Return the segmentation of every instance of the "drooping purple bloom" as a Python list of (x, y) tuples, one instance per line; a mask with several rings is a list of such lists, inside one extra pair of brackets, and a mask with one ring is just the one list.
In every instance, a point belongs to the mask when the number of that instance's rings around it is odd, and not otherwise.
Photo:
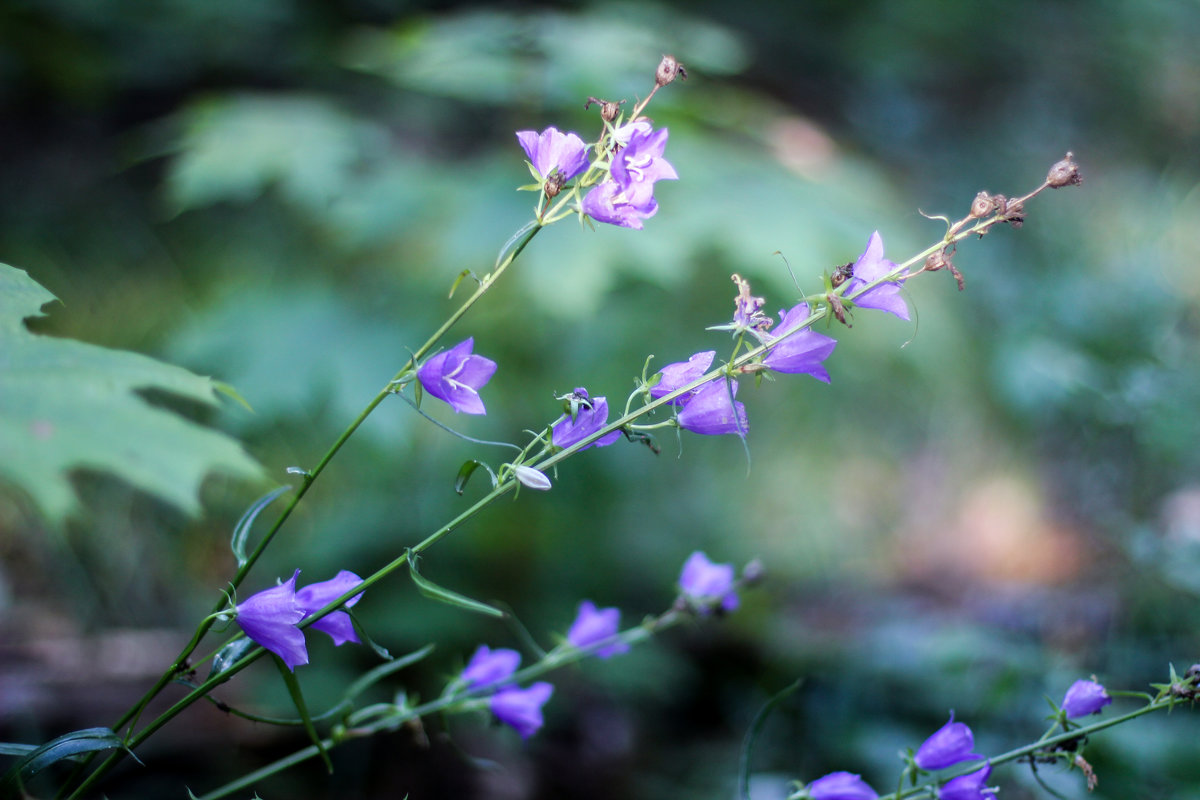
[(991, 773), (992, 768), (990, 763), (986, 763), (982, 768), (974, 772), (953, 778), (945, 783), (938, 791), (939, 800), (995, 800), (996, 796), (992, 790), (987, 788), (986, 783)]
[(477, 392), (490, 380), (497, 368), (496, 362), (473, 353), (473, 336), (448, 350), (437, 354), (427, 360), (418, 371), (418, 378), (426, 392), (448, 403), (455, 411), (470, 414), (486, 414), (486, 409)]
[(515, 729), (522, 738), (526, 739), (542, 727), (544, 722), (543, 718), (542, 707), (550, 698), (554, 690), (553, 684), (538, 681), (525, 690), (515, 687), (507, 687), (496, 692), (490, 700), (490, 709), (497, 719)]
[[(808, 374), (826, 383), (830, 383), (830, 376), (822, 362), (830, 356), (838, 342), (831, 337), (816, 332), (809, 328), (793, 334), (771, 346), (762, 363), (769, 368), (778, 372), (796, 374)], [(778, 326), (771, 334), (767, 334), (768, 342), (779, 339), (789, 332), (795, 329), (812, 314), (807, 303), (802, 302), (786, 312), (780, 311), (781, 320)]]
[(725, 380), (717, 380), (703, 386), (683, 405), (676, 418), (680, 427), (691, 432), (703, 435), (713, 435), (734, 434), (744, 437), (748, 432), (748, 419), (744, 404), (730, 399), (736, 396), (738, 383), (727, 384)]
[(806, 788), (809, 796), (814, 800), (874, 800), (878, 797), (877, 793), (856, 774), (843, 771), (839, 771), (824, 776), (810, 783)]
[[(577, 616), (570, 628), (567, 635), (568, 642), (578, 648), (584, 648), (594, 643), (614, 636), (619, 630), (620, 610), (614, 607), (599, 609), (589, 600), (584, 600), (580, 604)], [(627, 652), (630, 648), (627, 642), (617, 641), (596, 651), (595, 655), (603, 660)]]
[[(608, 409), (606, 397), (590, 398), (586, 390), (582, 388), (576, 388), (574, 393), (576, 398), (582, 398), (583, 402), (578, 405), (574, 419), (565, 414), (551, 425), (551, 440), (553, 445), (565, 449), (595, 433), (605, 426), (608, 420)], [(600, 447), (610, 445), (619, 438), (621, 432), (615, 430), (583, 448), (580, 452), (591, 447)]]
[(480, 688), (507, 680), (516, 670), (520, 663), (521, 657), (517, 651), (503, 648), (492, 650), (487, 645), (480, 645), (460, 677), (470, 688)]
[(1112, 703), (1112, 699), (1102, 685), (1092, 680), (1081, 680), (1074, 681), (1067, 691), (1061, 704), (1061, 708), (1069, 719), (1097, 713), (1104, 707)]
[(982, 759), (983, 755), (971, 752), (974, 746), (973, 733), (965, 723), (955, 722), (952, 711), (950, 720), (940, 729), (924, 741), (917, 751), (914, 760), (919, 768), (930, 771), (937, 770), (968, 760)]
[(556, 169), (564, 182), (583, 172), (588, 167), (587, 147), (580, 137), (574, 133), (563, 133), (551, 125), (539, 135), (534, 131), (518, 131), (516, 135), (521, 145), (540, 177), (545, 181)]
[[(845, 294), (849, 295), (864, 285), (880, 278), (896, 269), (897, 265), (884, 257), (883, 242), (877, 230), (870, 237), (866, 248), (853, 265), (851, 278), (845, 290)], [(900, 288), (906, 275), (892, 281), (882, 283), (852, 301), (858, 307), (881, 310), (891, 313), (904, 320), (910, 319), (906, 303), (900, 295)]]
[(627, 193), (634, 187), (646, 186), (651, 193), (653, 184), (659, 180), (678, 180), (678, 175), (675, 169), (663, 156), (668, 136), (667, 128), (655, 131), (645, 127), (634, 129), (626, 145), (613, 156), (610, 171), (611, 178)]
[(658, 211), (658, 205), (652, 193), (652, 185), (637, 185), (625, 190), (612, 179), (603, 182), (596, 186), (583, 197), (582, 208), (586, 215), (604, 223), (639, 230), (643, 229), (643, 220), (653, 216)]
[(628, 145), (631, 137), (636, 133), (649, 134), (652, 130), (652, 123), (648, 120), (643, 118), (617, 127), (613, 132), (613, 142), (623, 148)]
[[(662, 377), (659, 382), (650, 389), (650, 396), (657, 399), (672, 392), (699, 378), (707, 372), (715, 356), (715, 351), (705, 351), (692, 355), (687, 362), (677, 362), (666, 365), (660, 371)], [(684, 395), (676, 398), (668, 403), (671, 405), (681, 405), (692, 395)]]
[(292, 672), (296, 666), (309, 663), (303, 632), (296, 626), (307, 614), (297, 601), (295, 585), (300, 570), (296, 570), (291, 579), (284, 583), (252, 595), (236, 607), (236, 622), (248, 637), (280, 658)]
[(714, 603), (719, 603), (723, 611), (734, 611), (740, 603), (734, 587), (735, 570), (732, 564), (715, 564), (710, 561), (704, 552), (696, 551), (689, 557), (682, 570), (679, 582), (683, 595), (695, 605), (701, 612), (706, 614)]
[[(362, 579), (354, 573), (343, 569), (333, 579), (307, 585), (295, 593), (296, 601), (303, 611), (306, 617), (320, 610), (334, 600), (362, 583)], [(331, 613), (312, 623), (311, 628), (327, 633), (333, 640), (338, 647), (346, 642), (360, 643), (360, 639), (355, 631), (349, 614), (339, 610)], [(353, 606), (362, 598), (362, 592), (345, 601), (345, 607)]]

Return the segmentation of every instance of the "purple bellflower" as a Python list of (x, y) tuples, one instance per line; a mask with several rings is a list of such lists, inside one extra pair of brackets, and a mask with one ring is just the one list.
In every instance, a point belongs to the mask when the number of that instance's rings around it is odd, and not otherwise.
[(744, 437), (748, 432), (748, 419), (744, 404), (730, 399), (736, 396), (738, 384), (734, 381), (730, 386), (721, 378), (703, 386), (686, 402), (678, 413), (676, 419), (681, 428), (697, 434), (706, 435), (734, 434)]
[(652, 123), (648, 120), (643, 118), (617, 127), (613, 132), (613, 142), (620, 147), (626, 147), (629, 143), (632, 136), (636, 133), (649, 134), (652, 130)]
[[(896, 269), (897, 265), (884, 257), (883, 243), (878, 231), (871, 233), (866, 249), (853, 265), (851, 278), (844, 292), (848, 294)], [(903, 275), (896, 280), (882, 283), (853, 300), (854, 305), (863, 308), (882, 310), (895, 315), (904, 321), (910, 319), (906, 303), (900, 295), (900, 287), (907, 275)]]
[(702, 614), (707, 614), (712, 604), (719, 602), (720, 608), (727, 612), (736, 610), (739, 604), (739, 599), (734, 588), (734, 567), (730, 564), (713, 564), (702, 551), (696, 551), (689, 557), (682, 570), (679, 582), (683, 595), (697, 607)]
[(939, 730), (926, 739), (918, 749), (913, 761), (923, 770), (934, 771), (968, 760), (982, 759), (983, 755), (971, 752), (974, 746), (973, 734), (965, 723), (955, 722), (952, 711), (950, 720)]
[(659, 180), (678, 180), (678, 175), (675, 169), (663, 156), (669, 132), (665, 128), (654, 131), (646, 127), (635, 129), (629, 137), (628, 143), (613, 156), (610, 171), (611, 177), (626, 193), (635, 187), (646, 186), (651, 194), (653, 184)]
[[(699, 378), (707, 372), (715, 356), (715, 351), (705, 351), (692, 355), (687, 362), (677, 362), (666, 365), (660, 370), (661, 378), (657, 384), (650, 388), (650, 396), (656, 399), (664, 396)], [(695, 394), (694, 390), (691, 394), (678, 397), (669, 402), (670, 405), (682, 405)]]
[[(584, 648), (594, 643), (614, 636), (619, 630), (620, 610), (614, 607), (599, 609), (589, 600), (585, 600), (580, 603), (577, 615), (568, 632), (567, 641), (576, 648)], [(598, 658), (605, 659), (630, 651), (629, 643), (618, 641), (599, 649), (594, 653)]]
[(645, 189), (653, 187), (639, 186), (632, 190), (623, 190), (614, 180), (606, 180), (593, 188), (583, 199), (582, 208), (586, 215), (604, 223), (639, 230), (643, 229), (643, 220), (654, 216), (658, 209), (658, 205), (651, 191)]
[(487, 645), (481, 645), (476, 651), (461, 675), (461, 679), (472, 689), (493, 685), (507, 680), (516, 670), (520, 663), (521, 657), (518, 652), (510, 649), (502, 649), (491, 650)]
[(497, 719), (515, 729), (522, 738), (526, 739), (542, 727), (544, 721), (542, 707), (553, 694), (554, 688), (552, 684), (545, 682), (538, 682), (525, 689), (514, 687), (507, 687), (496, 692), (491, 698), (490, 709)]
[[(772, 346), (762, 361), (763, 365), (777, 372), (797, 374), (808, 374), (821, 381), (830, 383), (830, 376), (822, 362), (830, 356), (838, 342), (831, 337), (815, 332), (810, 328), (795, 333)], [(774, 334), (767, 334), (767, 344), (796, 328), (812, 314), (807, 303), (802, 302), (786, 312), (780, 311), (781, 320)]]
[[(306, 617), (320, 610), (334, 600), (363, 582), (361, 578), (353, 572), (342, 570), (333, 579), (308, 585), (295, 593), (295, 600), (304, 612)], [(344, 611), (339, 610), (331, 613), (312, 623), (310, 627), (328, 634), (337, 646), (350, 642), (359, 643), (360, 639), (355, 631), (350, 616)], [(345, 607), (353, 606), (362, 598), (362, 592), (345, 601)]]
[(839, 771), (821, 777), (809, 784), (806, 788), (808, 795), (814, 800), (874, 800), (878, 797), (877, 793), (856, 774), (843, 771)]
[(1069, 719), (1097, 713), (1104, 707), (1112, 703), (1112, 699), (1102, 685), (1092, 680), (1077, 680), (1069, 687), (1062, 701), (1061, 708)]
[(448, 350), (434, 355), (419, 368), (417, 377), (427, 393), (448, 403), (457, 412), (480, 415), (487, 412), (478, 392), (490, 379), (497, 369), (496, 362), (473, 353), (473, 336)]
[(991, 773), (992, 768), (990, 763), (986, 763), (982, 768), (974, 772), (953, 778), (945, 783), (938, 791), (939, 800), (996, 800), (996, 795), (991, 789), (987, 788), (986, 783)]
[[(565, 449), (595, 433), (605, 426), (608, 420), (608, 409), (606, 397), (590, 398), (585, 388), (575, 388), (574, 397), (579, 400), (574, 419), (566, 413), (551, 425), (551, 440), (553, 445)], [(580, 450), (610, 445), (620, 437), (620, 431), (614, 430)]]
[(668, 134), (666, 129), (653, 130), (644, 120), (618, 128), (617, 142), (625, 145), (613, 155), (610, 170), (610, 178), (593, 188), (584, 198), (582, 207), (585, 214), (601, 222), (634, 229), (643, 229), (643, 220), (653, 216), (659, 208), (653, 194), (655, 182), (659, 180), (677, 180), (678, 175), (675, 169), (663, 156)]
[(567, 181), (583, 172), (588, 167), (587, 147), (580, 137), (573, 133), (563, 133), (551, 125), (539, 135), (534, 131), (518, 131), (516, 135), (521, 145), (543, 182), (557, 169), (562, 181)]
[(291, 579), (284, 583), (252, 595), (236, 607), (236, 622), (250, 639), (278, 656), (292, 672), (296, 666), (309, 663), (303, 632), (295, 626), (308, 614), (297, 601), (295, 585), (300, 570), (296, 570)]

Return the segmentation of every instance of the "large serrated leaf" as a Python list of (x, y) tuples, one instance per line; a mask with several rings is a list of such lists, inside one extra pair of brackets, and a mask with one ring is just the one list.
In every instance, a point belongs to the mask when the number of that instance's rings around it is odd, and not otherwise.
[(24, 489), (48, 520), (56, 525), (76, 509), (78, 501), (68, 477), (73, 470), (87, 469), (111, 473), (193, 515), (199, 513), (198, 488), (205, 475), (215, 471), (246, 479), (262, 478), (261, 467), (230, 437), (194, 423), (170, 411), (147, 403), (137, 392), (143, 390), (159, 391), (208, 405), (218, 403), (213, 380), (136, 353), (108, 349), (77, 341), (36, 335), (28, 330), (22, 320), (42, 315), (41, 307), (56, 298), (21, 270), (0, 263), (0, 480)]

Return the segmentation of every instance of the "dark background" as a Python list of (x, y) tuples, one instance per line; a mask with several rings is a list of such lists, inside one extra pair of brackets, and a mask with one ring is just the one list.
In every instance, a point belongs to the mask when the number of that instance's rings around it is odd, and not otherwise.
[[(663, 455), (623, 443), (564, 463), (552, 492), (503, 501), (429, 551), (423, 572), (462, 593), (508, 604), (545, 647), (566, 631), (580, 597), (621, 608), (629, 624), (670, 604), (680, 565), (697, 548), (723, 563), (762, 558), (770, 577), (732, 617), (674, 631), (628, 655), (560, 672), (544, 730), (527, 744), (472, 717), (426, 721), (430, 745), (408, 732), (342, 748), (332, 778), (314, 764), (261, 784), (261, 797), (731, 797), (741, 741), (760, 705), (798, 677), (804, 685), (774, 713), (754, 752), (755, 800), (783, 797), (786, 782), (848, 768), (890, 792), (904, 747), (915, 747), (954, 711), (992, 756), (1039, 737), (1048, 708), (1074, 679), (1095, 673), (1110, 689), (1141, 689), (1196, 660), (1200, 549), (1197, 333), (1200, 290), (1200, 11), (1192, 2), (871, 2), (481, 5), (357, 2), (8, 0), (0, 5), (0, 260), (23, 268), (64, 301), (37, 330), (150, 354), (233, 384), (256, 411), (232, 405), (204, 420), (238, 437), (280, 483), (289, 465), (309, 466), (452, 307), (445, 294), (460, 269), (485, 270), (534, 204), (514, 131), (555, 125), (592, 139), (598, 122), (584, 99), (644, 97), (661, 53), (675, 53), (691, 76), (656, 96), (649, 115), (671, 130), (667, 154), (682, 179), (658, 185), (659, 213), (639, 232), (561, 224), (540, 235), (507, 278), (455, 331), (500, 364), (479, 419), (426, 409), (473, 437), (515, 440), (557, 415), (554, 395), (581, 384), (618, 405), (650, 352), (660, 365), (729, 342), (704, 328), (729, 319), (736, 270), (777, 310), (798, 296), (777, 250), (812, 292), (824, 271), (855, 258), (876, 228), (897, 262), (938, 240), (944, 228), (921, 212), (962, 217), (977, 190), (1023, 194), (1069, 149), (1083, 167), (1084, 186), (1036, 198), (1021, 230), (999, 229), (957, 251), (967, 291), (942, 272), (909, 283), (913, 324), (862, 311), (837, 336), (830, 386), (792, 375), (741, 389), (751, 417), (751, 470), (737, 438), (663, 437)], [(244, 508), (267, 488), (211, 479), (202, 519), (191, 519), (102, 475), (78, 475), (86, 510), (63, 532), (47, 528), (17, 491), (0, 494), (3, 739), (32, 742), (112, 720), (168, 663), (233, 570), (227, 535)], [(385, 403), (316, 485), (246, 587), (262, 588), (299, 566), (314, 581), (346, 568), (367, 574), (467, 506), (451, 489), (462, 460), (505, 456), (446, 436), (398, 401)], [(303, 737), (194, 707), (107, 784), (108, 797), (164, 797), (204, 791), (303, 745)], [(422, 598), (399, 577), (373, 591), (357, 610), (373, 636), (396, 654), (436, 641), (435, 655), (400, 676), (408, 693), (432, 698), (479, 644), (520, 646), (512, 630)], [(1086, 751), (1101, 779), (1092, 797), (1200, 797), (1196, 721), (1187, 710), (1137, 721), (1095, 736)], [(312, 644), (313, 664), (297, 673), (318, 709), (373, 658), (365, 649)], [(278, 678), (262, 663), (222, 691), (224, 701), (286, 714)], [(1005, 798), (1045, 797), (1025, 766), (995, 771)], [(1038, 773), (1066, 797), (1087, 797), (1080, 774), (1044, 766)]]

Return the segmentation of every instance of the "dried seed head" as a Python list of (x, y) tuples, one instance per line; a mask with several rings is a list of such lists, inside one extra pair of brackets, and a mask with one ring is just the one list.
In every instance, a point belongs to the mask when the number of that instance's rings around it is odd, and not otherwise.
[(982, 218), (991, 214), (995, 210), (996, 205), (991, 195), (985, 191), (980, 191), (973, 200), (970, 210), (970, 216), (974, 218)]
[(1025, 219), (1025, 214), (1023, 202), (1016, 200), (1005, 200), (1002, 204), (1002, 214), (1004, 221), (1009, 223), (1015, 229), (1019, 229), (1022, 225)]
[(655, 80), (657, 87), (666, 86), (678, 78), (686, 80), (687, 76), (687, 72), (683, 65), (676, 60), (673, 56), (664, 54), (661, 61), (656, 70)]
[(1051, 188), (1060, 188), (1066, 186), (1080, 185), (1082, 179), (1077, 165), (1073, 160), (1073, 153), (1068, 151), (1063, 159), (1054, 164), (1047, 175), (1046, 182)]
[(559, 194), (565, 182), (564, 178), (561, 172), (555, 169), (547, 179), (544, 185), (544, 191), (547, 198), (551, 199)]
[(617, 117), (620, 111), (620, 106), (625, 103), (625, 100), (617, 101), (609, 101), (589, 96), (584, 108), (586, 111), (593, 103), (601, 106), (601, 116), (605, 121), (610, 122), (614, 121)]

